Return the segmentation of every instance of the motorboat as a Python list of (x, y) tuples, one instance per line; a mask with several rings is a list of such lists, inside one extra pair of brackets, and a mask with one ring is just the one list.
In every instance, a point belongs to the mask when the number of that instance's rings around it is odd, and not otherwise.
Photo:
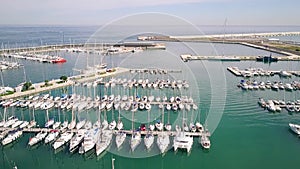
[(290, 129), (295, 133), (299, 135), (300, 135), (300, 125), (291, 123), (289, 123)]
[(200, 139), (200, 143), (203, 148), (205, 149), (209, 149), (211, 145), (210, 140), (206, 133), (203, 133)]

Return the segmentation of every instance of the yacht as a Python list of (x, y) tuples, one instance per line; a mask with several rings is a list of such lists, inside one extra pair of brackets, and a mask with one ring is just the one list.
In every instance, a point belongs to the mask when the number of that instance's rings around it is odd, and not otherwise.
[(141, 134), (142, 133), (138, 132), (133, 131), (132, 136), (130, 141), (130, 145), (132, 152), (133, 152), (140, 143), (141, 141)]
[(2, 141), (2, 145), (6, 145), (14, 141), (21, 136), (23, 132), (21, 131), (23, 130), (16, 130), (9, 132), (7, 137), (3, 140)]
[(69, 141), (70, 141), (70, 140), (72, 137), (74, 133), (70, 132), (66, 132), (62, 134), (61, 135), (55, 142), (54, 141), (53, 147), (55, 150), (62, 146)]
[(298, 135), (300, 135), (300, 125), (295, 124), (291, 123), (289, 123), (289, 125), (290, 129)]
[(34, 137), (29, 139), (28, 145), (31, 146), (32, 146), (38, 143), (44, 139), (47, 135), (47, 132), (44, 132), (42, 131), (40, 132), (35, 136)]
[(79, 145), (83, 142), (86, 130), (82, 129), (80, 130), (79, 130), (77, 134), (71, 139), (69, 149), (70, 152), (74, 152), (77, 148), (78, 150)]
[(48, 143), (49, 143), (53, 141), (58, 137), (59, 133), (59, 131), (57, 130), (51, 130), (49, 134), (47, 136), (44, 141), (46, 145)]
[(101, 139), (98, 139), (97, 143), (96, 144), (96, 155), (98, 156), (104, 151), (108, 148), (111, 143), (113, 134), (114, 133), (110, 130), (103, 130), (101, 135)]
[(115, 138), (117, 148), (119, 149), (124, 142), (126, 138), (126, 133), (121, 131), (119, 131), (116, 136), (116, 140)]
[(163, 133), (159, 133), (157, 139), (157, 144), (160, 150), (160, 151), (162, 154), (165, 153), (170, 143), (169, 135), (167, 133), (161, 132)]
[(174, 138), (173, 147), (176, 152), (178, 148), (182, 149), (186, 149), (188, 153), (190, 152), (193, 144), (193, 137), (189, 136), (188, 136), (183, 132), (178, 132)]

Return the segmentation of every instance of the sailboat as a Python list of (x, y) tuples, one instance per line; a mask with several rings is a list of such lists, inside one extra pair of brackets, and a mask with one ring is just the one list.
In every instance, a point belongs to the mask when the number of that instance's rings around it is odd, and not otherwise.
[(51, 127), (54, 123), (54, 119), (52, 118), (53, 119), (49, 119), (48, 110), (47, 108), (46, 110), (47, 118), (47, 122), (45, 124), (45, 128), (47, 128)]
[(43, 131), (40, 132), (35, 136), (34, 137), (29, 139), (28, 145), (31, 146), (32, 146), (40, 142), (46, 137), (48, 133)]
[[(154, 136), (152, 132), (153, 131), (148, 131), (145, 137), (144, 138), (144, 143), (148, 151), (150, 149), (153, 144), (154, 140)], [(150, 120), (150, 111), (148, 111), (148, 123)]]
[[(170, 141), (169, 136), (167, 132), (164, 132), (160, 130), (163, 130), (159, 128), (157, 129), (159, 130), (162, 132), (160, 132), (158, 134), (157, 140), (157, 144), (159, 148), (161, 153), (164, 154), (166, 151), (170, 143)], [(162, 122), (160, 123), (163, 129), (163, 127), (164, 117), (164, 113), (162, 110)], [(156, 126), (157, 128), (157, 125)]]
[(33, 107), (32, 112), (33, 118), (29, 123), (27, 127), (28, 128), (32, 128), (36, 126), (35, 116), (35, 112), (34, 114), (35, 110)]
[(113, 133), (111, 130), (103, 130), (101, 134), (101, 131), (99, 135), (101, 138), (98, 138), (98, 140), (96, 144), (96, 155), (98, 156), (109, 147), (110, 143), (111, 144)]
[(68, 129), (74, 129), (76, 125), (76, 121), (74, 113), (74, 111), (72, 108), (72, 119), (68, 126)]
[(134, 121), (134, 114), (133, 116), (134, 111), (132, 111), (132, 133), (130, 143), (131, 151), (133, 152), (140, 143), (141, 141), (141, 133), (139, 131), (135, 131), (134, 128), (134, 123), (133, 125)]
[(78, 149), (78, 148), (82, 142), (83, 142), (86, 130), (84, 129), (80, 129), (82, 130), (78, 130), (77, 134), (71, 139), (69, 149), (70, 152), (73, 152)]

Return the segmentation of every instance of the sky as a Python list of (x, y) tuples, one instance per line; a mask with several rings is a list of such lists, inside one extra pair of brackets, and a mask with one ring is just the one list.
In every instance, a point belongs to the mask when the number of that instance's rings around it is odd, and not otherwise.
[(300, 9), (300, 0), (210, 0), (125, 0), (1, 0), (0, 13), (0, 24), (5, 25), (67, 25), (99, 25), (108, 23), (128, 15), (133, 15), (138, 13), (151, 12), (168, 14), (182, 18), (196, 25), (223, 25), (226, 19), (228, 25), (300, 25)]

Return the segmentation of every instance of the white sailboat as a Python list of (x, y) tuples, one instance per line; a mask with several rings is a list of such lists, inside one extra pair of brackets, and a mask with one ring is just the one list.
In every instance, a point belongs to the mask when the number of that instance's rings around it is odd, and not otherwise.
[(84, 139), (82, 145), (79, 150), (80, 155), (81, 154), (86, 153), (94, 148), (98, 138), (98, 134), (100, 131), (100, 129), (99, 128), (95, 128), (93, 129), (87, 130), (89, 131), (85, 134)]
[(70, 141), (74, 133), (70, 132), (66, 132), (62, 134), (61, 135), (55, 142), (54, 141), (53, 147), (55, 150), (67, 143), (69, 141)]
[(121, 149), (120, 148), (124, 142), (126, 138), (126, 133), (122, 131), (118, 131), (117, 135), (116, 133), (116, 138), (115, 138), (117, 149)]
[(167, 150), (168, 147), (170, 143), (170, 141), (168, 133), (164, 132), (159, 132), (158, 134), (157, 141), (157, 145), (159, 148), (161, 153), (164, 154)]
[(6, 145), (14, 141), (20, 137), (23, 133), (22, 130), (15, 130), (10, 132), (9, 132), (7, 137), (6, 138), (2, 140), (2, 145)]
[(162, 122), (157, 122), (155, 125), (158, 130), (162, 132), (160, 132), (158, 133), (157, 142), (157, 144), (159, 148), (161, 153), (163, 154), (167, 151), (168, 145), (169, 147), (170, 141), (169, 136), (167, 132), (163, 132), (162, 129), (163, 131), (164, 114), (164, 110), (162, 110)]
[(147, 151), (148, 149), (149, 151), (152, 146), (154, 142), (154, 136), (151, 131), (149, 131), (144, 138), (144, 143), (146, 147)]
[(40, 132), (35, 136), (34, 137), (29, 139), (28, 145), (31, 146), (32, 146), (40, 142), (46, 137), (48, 133), (46, 132), (40, 131), (42, 132)]
[(44, 139), (45, 144), (47, 144), (53, 141), (58, 137), (59, 133), (59, 131), (57, 130), (51, 130), (49, 134), (46, 136), (45, 141)]
[(113, 134), (114, 133), (110, 130), (103, 130), (100, 136), (102, 137), (100, 138), (99, 138), (96, 144), (96, 155), (98, 156), (104, 151), (108, 148), (111, 143)]
[[(144, 143), (146, 147), (147, 150), (151, 150), (150, 149), (154, 142), (154, 136), (152, 132), (153, 131), (148, 131), (145, 137), (144, 138)], [(150, 120), (150, 111), (148, 111), (148, 123)], [(149, 126), (149, 123), (148, 124)]]
[(133, 152), (137, 147), (140, 143), (141, 141), (141, 133), (137, 131), (134, 131), (134, 123), (133, 125), (134, 121), (134, 111), (132, 111), (132, 133), (131, 137), (130, 142), (131, 151)]
[(86, 130), (84, 129), (80, 129), (82, 130), (79, 130), (75, 136), (71, 139), (69, 149), (70, 152), (74, 152), (77, 148), (78, 150), (79, 145), (83, 142)]
[(70, 130), (75, 128), (76, 126), (76, 121), (74, 113), (74, 110), (72, 110), (72, 119), (70, 123), (68, 125), (68, 129)]

